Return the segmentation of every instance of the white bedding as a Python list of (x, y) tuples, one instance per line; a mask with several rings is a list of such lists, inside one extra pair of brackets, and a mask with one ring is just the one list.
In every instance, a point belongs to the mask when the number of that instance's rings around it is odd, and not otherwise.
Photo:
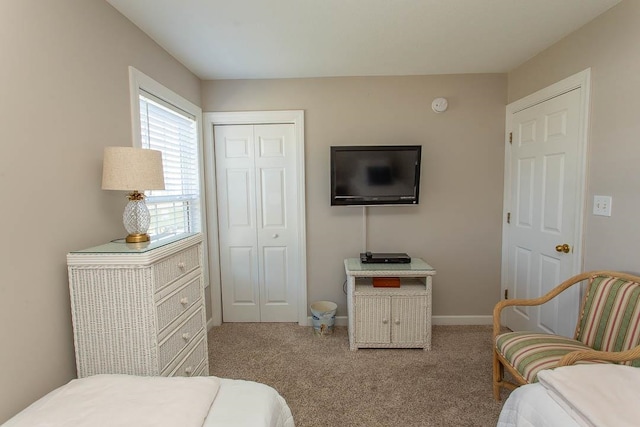
[(546, 388), (549, 395), (583, 427), (635, 427), (640, 425), (640, 369), (631, 366), (612, 364), (583, 364), (542, 371), (538, 374), (539, 382)]
[(538, 375), (539, 382), (522, 386), (513, 391), (503, 406), (498, 423), (498, 427), (527, 427), (531, 426), (566, 427), (570, 426), (589, 427), (630, 427), (640, 425), (640, 369), (624, 365), (608, 364), (582, 364), (541, 371)]
[(290, 409), (282, 396), (276, 390), (269, 386), (260, 383), (240, 380), (220, 379), (221, 386), (203, 427), (231, 426), (238, 427), (294, 427), (294, 422)]
[(182, 427), (294, 427), (293, 417), (287, 404), (275, 389), (266, 385), (249, 381), (204, 377), (181, 378), (177, 377), (141, 377), (122, 375), (96, 375), (71, 382), (53, 391), (37, 401), (8, 421), (1, 427), (100, 427), (104, 426), (167, 427), (177, 426)]
[(514, 390), (507, 399), (504, 404), (498, 420), (497, 427), (577, 427), (578, 425), (572, 417), (548, 394), (546, 389), (539, 383), (535, 383), (521, 386)]

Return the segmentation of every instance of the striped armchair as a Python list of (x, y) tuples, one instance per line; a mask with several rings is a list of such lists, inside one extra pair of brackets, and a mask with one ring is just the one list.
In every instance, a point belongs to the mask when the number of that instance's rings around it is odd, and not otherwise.
[[(501, 386), (512, 390), (520, 385), (537, 382), (537, 373), (541, 370), (578, 363), (621, 363), (640, 367), (640, 277), (612, 271), (599, 271), (579, 274), (567, 280), (545, 295), (535, 299), (517, 299), (500, 301), (494, 308), (493, 317), (494, 352), (493, 359), (493, 391), (495, 399), (499, 401)], [(550, 300), (568, 288), (584, 281), (587, 283), (573, 339), (549, 334), (520, 331), (501, 333), (500, 316), (503, 309), (510, 306), (531, 306), (540, 305)], [(506, 381), (504, 377), (505, 369), (510, 373), (515, 382)]]

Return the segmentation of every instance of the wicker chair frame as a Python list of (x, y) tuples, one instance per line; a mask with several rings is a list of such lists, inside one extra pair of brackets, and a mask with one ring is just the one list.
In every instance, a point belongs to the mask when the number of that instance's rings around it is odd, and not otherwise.
[[(501, 332), (501, 313), (503, 309), (513, 306), (537, 306), (549, 301), (567, 289), (584, 281), (588, 281), (589, 286), (597, 276), (607, 276), (640, 283), (640, 276), (614, 271), (603, 270), (582, 273), (574, 276), (563, 282), (543, 296), (532, 299), (521, 299), (503, 300), (496, 304), (493, 311), (493, 390), (494, 398), (499, 401), (501, 388), (512, 390), (528, 382), (497, 350), (496, 345), (496, 338)], [(632, 349), (619, 352), (613, 352), (590, 350), (578, 350), (567, 354), (558, 362), (557, 367), (572, 365), (579, 361), (594, 360), (618, 363), (640, 358), (640, 344)], [(577, 323), (574, 335), (574, 340), (579, 334), (579, 330), (584, 311), (584, 307), (588, 296), (586, 292), (582, 299)], [(505, 370), (512, 376), (515, 382), (505, 380)]]

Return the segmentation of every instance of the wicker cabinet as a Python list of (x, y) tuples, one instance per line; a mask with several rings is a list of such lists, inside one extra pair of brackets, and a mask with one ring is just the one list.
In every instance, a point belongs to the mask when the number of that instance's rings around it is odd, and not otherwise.
[(77, 371), (79, 378), (102, 373), (115, 373), (156, 376), (179, 376), (208, 375), (207, 345), (202, 266), (202, 238), (200, 234), (188, 234), (140, 244), (128, 244), (116, 241), (96, 247), (70, 253), (67, 257)]
[[(345, 270), (347, 274), (347, 295), (349, 322), (349, 338), (351, 351), (360, 348), (423, 348), (428, 351), (431, 347), (431, 300), (432, 280), (435, 270), (423, 261), (414, 258), (410, 264), (361, 264), (359, 259), (345, 259)], [(384, 288), (372, 287), (372, 277), (399, 277), (401, 286), (397, 288)]]

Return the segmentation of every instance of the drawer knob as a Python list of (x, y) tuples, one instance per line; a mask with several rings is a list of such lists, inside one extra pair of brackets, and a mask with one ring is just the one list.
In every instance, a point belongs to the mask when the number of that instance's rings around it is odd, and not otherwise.
[(179, 261), (177, 265), (180, 270), (184, 270), (186, 267), (185, 262), (181, 261), (180, 263)]
[(383, 324), (387, 324), (388, 323), (388, 319), (384, 318), (383, 317), (382, 322)]
[(189, 304), (189, 300), (188, 297), (184, 297), (180, 299), (180, 303), (184, 306), (185, 306)]
[(394, 323), (397, 325), (401, 324), (400, 323), (400, 320), (399, 319), (395, 319)]
[(186, 375), (191, 375), (192, 371), (193, 371), (193, 367), (191, 366), (187, 366), (189, 367), (186, 367), (184, 371)]
[(190, 333), (186, 332), (187, 333), (183, 333), (182, 338), (186, 341), (188, 341), (191, 337)]

